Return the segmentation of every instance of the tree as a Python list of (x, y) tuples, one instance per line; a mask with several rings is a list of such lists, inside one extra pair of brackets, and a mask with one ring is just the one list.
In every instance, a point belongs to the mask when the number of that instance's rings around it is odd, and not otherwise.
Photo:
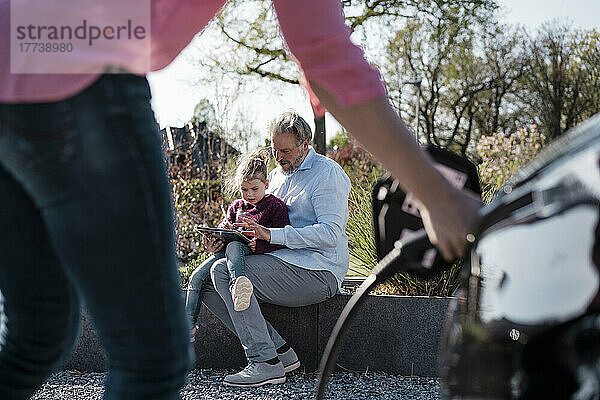
[(525, 66), (523, 52), (521, 44), (524, 38), (520, 31), (504, 25), (497, 25), (493, 29), (484, 33), (481, 46), (484, 55), (476, 60), (483, 66), (482, 76), (487, 77), (487, 90), (483, 90), (478, 93), (475, 100), (474, 129), (481, 136), (488, 136), (498, 133), (506, 133), (516, 130), (519, 126), (528, 125), (530, 121), (524, 120), (517, 108), (510, 106), (516, 102), (516, 93), (519, 80), (525, 72)]
[(441, 101), (441, 109), (447, 109), (446, 115), (450, 114), (450, 124), (447, 141), (448, 145), (456, 144), (464, 156), (480, 137), (514, 130), (518, 116), (507, 107), (513, 101), (516, 82), (525, 73), (519, 44), (522, 37), (507, 27), (488, 22), (483, 32), (478, 36), (472, 34), (472, 45), (464, 46), (453, 56), (444, 72), (446, 90), (445, 96)]
[[(199, 62), (213, 76), (242, 79), (249, 85), (253, 85), (252, 78), (265, 79), (281, 84), (299, 85), (297, 65), (291, 61), (283, 40), (278, 30), (275, 15), (269, 0), (233, 0), (214, 22), (211, 33), (215, 47), (205, 51)], [(347, 0), (343, 2), (347, 21), (350, 28), (365, 39), (359, 42), (367, 47), (369, 42), (366, 38), (372, 29), (382, 35), (381, 27), (392, 27), (417, 14), (423, 14), (451, 25), (466, 20), (485, 21), (497, 7), (496, 0), (426, 0), (422, 1), (410, 0)], [(315, 137), (315, 143), (324, 143), (324, 128), (320, 123), (325, 121), (315, 112), (316, 136), (322, 131), (323, 138)]]
[(201, 99), (194, 108), (193, 115), (190, 121), (195, 124), (205, 123), (210, 129), (218, 129), (218, 123), (214, 107), (208, 99)]
[[(502, 29), (490, 14), (494, 8), (490, 5), (458, 18), (448, 17), (449, 12), (425, 13), (407, 21), (404, 27), (397, 31), (386, 47), (386, 59), (382, 62), (384, 75), (392, 103), (397, 103), (401, 113), (414, 121), (417, 117), (414, 104), (418, 104), (420, 126), (425, 133), (427, 143), (455, 149), (465, 155), (473, 139), (506, 123), (499, 117), (504, 98), (521, 72), (515, 48), (516, 40), (502, 34)], [(406, 102), (405, 83), (421, 82), (409, 89), (410, 104)], [(482, 113), (495, 115), (491, 119)]]
[(193, 114), (188, 124), (196, 126), (204, 124), (210, 132), (217, 134), (232, 146), (241, 151), (247, 151), (251, 148), (258, 146), (261, 138), (259, 132), (251, 121), (243, 115), (233, 108), (232, 94), (228, 93), (219, 97), (213, 102), (205, 98), (200, 100), (194, 108)]
[(581, 93), (587, 106), (582, 113), (582, 118), (588, 118), (600, 111), (600, 84), (600, 32), (594, 29), (581, 32), (577, 47), (575, 51), (575, 55), (580, 61), (581, 68), (584, 70), (587, 76), (587, 88), (590, 89)]
[(374, 20), (384, 19), (386, 23), (392, 23), (405, 18), (414, 18), (419, 15), (446, 21), (451, 24), (458, 23), (464, 19), (476, 18), (480, 23), (488, 18), (499, 6), (495, 0), (343, 0), (345, 14), (350, 27), (354, 31), (358, 28), (367, 24)]
[[(495, 13), (498, 6), (495, 0), (344, 0), (343, 4), (348, 26), (353, 32), (353, 40), (363, 47), (368, 58), (378, 66), (387, 85), (390, 100), (411, 126), (417, 122), (427, 142), (476, 157), (475, 144), (481, 136), (511, 132), (534, 123), (550, 139), (600, 110), (600, 84), (599, 35), (597, 31), (574, 31), (567, 27), (558, 28), (548, 24), (533, 40), (525, 31), (497, 24)], [(232, 7), (226, 8), (208, 31), (215, 46), (205, 49), (199, 60), (214, 82), (236, 82), (238, 91), (254, 91), (269, 84), (269, 90), (278, 91), (285, 86), (298, 87), (298, 68), (291, 60), (277, 28), (276, 18), (268, 0), (232, 0)]]
[[(291, 60), (279, 32), (275, 14), (271, 6), (270, 0), (232, 0), (229, 5), (217, 18), (214, 23), (217, 33), (218, 50), (199, 62), (213, 70), (241, 76), (257, 76), (295, 85), (299, 84), (297, 67)], [(349, 27), (354, 31), (364, 27), (373, 21), (382, 21), (387, 25), (397, 22), (398, 18), (414, 17), (415, 13), (422, 13), (445, 21), (450, 25), (466, 19), (474, 18), (480, 21), (487, 19), (497, 7), (496, 0), (426, 0), (422, 1), (412, 0), (347, 0), (343, 3)]]
[(567, 25), (554, 22), (542, 27), (534, 38), (530, 38), (525, 44), (527, 59), (527, 71), (522, 80), (521, 102), (526, 105), (531, 118), (536, 122), (540, 131), (546, 134), (551, 141), (583, 120), (600, 111), (600, 105), (598, 91), (598, 60), (598, 31), (589, 31), (573, 30)]

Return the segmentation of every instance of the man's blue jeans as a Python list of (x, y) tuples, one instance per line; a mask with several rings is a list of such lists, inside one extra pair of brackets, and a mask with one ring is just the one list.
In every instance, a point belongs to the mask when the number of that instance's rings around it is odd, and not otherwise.
[(77, 334), (81, 298), (89, 310), (109, 359), (105, 399), (177, 399), (192, 360), (174, 250), (173, 214), (158, 128), (149, 104), (150, 94), (146, 79), (130, 75), (105, 75), (84, 91), (64, 101), (40, 104), (0, 105), (0, 289), (4, 297), (4, 311), (0, 342), (0, 399), (26, 399), (69, 354)]
[(217, 261), (226, 257), (226, 262), (229, 273), (230, 284), (238, 277), (246, 274), (246, 255), (252, 254), (251, 249), (246, 245), (237, 241), (232, 241), (227, 244), (224, 251), (217, 252), (208, 258), (197, 268), (193, 272), (190, 279), (187, 291), (186, 302), (186, 311), (190, 324), (194, 324), (199, 313), (202, 302), (202, 287), (204, 282), (209, 276), (212, 265)]

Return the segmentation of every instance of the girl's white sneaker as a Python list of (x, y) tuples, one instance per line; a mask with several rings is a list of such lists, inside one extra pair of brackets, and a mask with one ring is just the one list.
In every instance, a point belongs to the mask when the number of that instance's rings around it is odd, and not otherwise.
[(250, 303), (251, 296), (253, 292), (253, 286), (250, 280), (245, 276), (240, 276), (234, 281), (231, 292), (232, 297), (235, 311), (244, 311), (249, 307)]

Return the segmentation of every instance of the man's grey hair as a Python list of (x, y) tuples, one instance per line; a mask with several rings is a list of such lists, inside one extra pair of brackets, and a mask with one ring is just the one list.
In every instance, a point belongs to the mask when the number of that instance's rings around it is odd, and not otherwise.
[(295, 138), (296, 144), (299, 145), (307, 139), (311, 142), (312, 138), (312, 130), (306, 121), (295, 111), (287, 111), (272, 120), (269, 125), (269, 130), (270, 136), (287, 133), (292, 133)]

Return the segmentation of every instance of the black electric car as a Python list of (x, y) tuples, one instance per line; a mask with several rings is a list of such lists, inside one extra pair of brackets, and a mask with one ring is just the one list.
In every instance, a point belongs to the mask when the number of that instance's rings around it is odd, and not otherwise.
[(574, 129), (550, 145), (529, 165), (506, 184), (493, 202), (482, 210), (482, 217), (473, 244), (466, 250), (459, 292), (449, 308), (440, 356), (440, 369), (444, 398), (537, 399), (600, 399), (600, 113)]
[[(482, 209), (478, 226), (468, 239), (471, 243), (465, 251), (460, 277), (460, 286), (448, 310), (439, 358), (442, 395), (447, 399), (600, 399), (600, 114), (597, 114), (548, 146), (532, 163), (518, 173), (502, 188), (493, 201)], [(358, 306), (374, 286), (399, 272), (428, 277), (448, 267), (428, 241), (418, 214), (410, 199), (392, 178), (384, 177), (373, 189), (373, 211), (376, 248), (381, 261), (351, 299), (337, 322), (322, 359), (316, 399), (323, 398), (328, 375), (334, 365), (340, 340)], [(479, 184), (475, 167), (467, 161), (440, 149), (428, 149), (447, 176), (465, 188), (478, 192)]]

